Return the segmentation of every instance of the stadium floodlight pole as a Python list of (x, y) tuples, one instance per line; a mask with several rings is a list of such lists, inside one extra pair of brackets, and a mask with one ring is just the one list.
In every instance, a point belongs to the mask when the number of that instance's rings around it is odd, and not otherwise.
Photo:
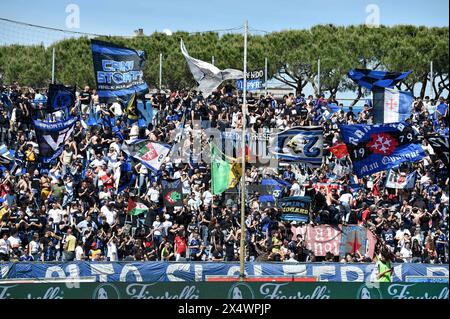
[(265, 70), (264, 72), (265, 82), (265, 89), (264, 87), (265, 92), (265, 96), (267, 96), (267, 80), (268, 64), (268, 60), (266, 56), (265, 61), (265, 68), (264, 66)]
[(241, 227), (240, 250), (240, 280), (243, 281), (245, 277), (245, 160), (246, 154), (245, 150), (246, 140), (246, 101), (247, 87), (246, 89), (247, 82), (246, 78), (247, 72), (247, 40), (248, 26), (248, 22), (246, 19), (244, 27), (244, 67), (243, 71), (244, 75), (243, 80), (243, 93), (242, 116), (242, 126), (241, 149), (242, 171), (241, 178)]
[(321, 92), (320, 81), (320, 75), (321, 71), (320, 66), (321, 68), (320, 63), (320, 59), (319, 57), (317, 64), (318, 74), (317, 78), (318, 76), (318, 82), (317, 80), (318, 84), (317, 83), (318, 87), (318, 91), (319, 97)]
[(52, 84), (56, 83), (55, 82), (55, 60), (56, 56), (55, 47), (53, 47), (52, 54)]
[(430, 99), (434, 98), (433, 97), (433, 61), (430, 61), (430, 92), (429, 96), (430, 94)]
[(162, 60), (163, 56), (161, 52), (160, 54), (159, 61), (159, 89), (162, 90)]

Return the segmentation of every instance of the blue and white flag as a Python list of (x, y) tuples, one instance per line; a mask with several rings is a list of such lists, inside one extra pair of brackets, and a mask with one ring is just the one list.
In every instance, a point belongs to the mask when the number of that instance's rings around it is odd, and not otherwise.
[(348, 151), (353, 163), (353, 170), (359, 178), (366, 175), (370, 175), (374, 173), (396, 167), (405, 162), (416, 162), (426, 156), (421, 144), (417, 140), (415, 134), (411, 126), (405, 122), (398, 123), (371, 125), (360, 124), (356, 125), (341, 125), (340, 130), (342, 139), (347, 146)]
[(54, 122), (46, 122), (38, 120), (33, 120), (34, 125), (38, 144), (39, 146), (39, 153), (42, 163), (48, 163), (55, 159), (62, 153), (64, 146), (65, 142), (69, 139), (74, 129), (75, 124), (79, 117), (74, 117), (64, 121)]
[(386, 188), (403, 189), (410, 189), (414, 188), (415, 183), (416, 179), (416, 173), (415, 171), (407, 175), (405, 174), (407, 173), (397, 173), (392, 170), (389, 170), (386, 181), (385, 186)]
[(385, 88), (386, 89), (377, 89), (373, 91), (373, 105), (374, 119), (375, 123), (394, 123), (404, 121), (411, 116), (413, 99), (414, 99), (412, 93), (398, 90)]
[(302, 162), (314, 166), (320, 166), (322, 162), (323, 152), (323, 128), (319, 126), (307, 126), (303, 127), (295, 127), (276, 134), (272, 135), (269, 141), (269, 153), (270, 153), (281, 161), (296, 162)]
[(98, 94), (101, 103), (112, 103), (119, 99), (123, 101), (128, 101), (135, 92), (139, 96), (148, 93), (148, 86), (145, 82), (143, 76), (143, 72), (145, 64), (145, 56), (143, 51), (137, 51), (133, 49), (119, 46), (111, 43), (95, 40), (91, 40), (91, 48), (93, 57), (93, 61)]

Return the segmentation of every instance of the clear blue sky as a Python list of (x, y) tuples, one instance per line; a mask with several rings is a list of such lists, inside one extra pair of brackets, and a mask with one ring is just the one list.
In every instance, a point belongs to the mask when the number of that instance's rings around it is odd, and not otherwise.
[(333, 23), (339, 25), (364, 24), (367, 18), (366, 5), (377, 4), (380, 10), (380, 23), (385, 25), (406, 24), (434, 26), (448, 26), (449, 14), (449, 0), (297, 0), (260, 0), (256, 1), (234, 0), (147, 0), (67, 0), (63, 1), (45, 0), (1, 0), (0, 5), (0, 17), (57, 28), (66, 29), (65, 21), (68, 14), (65, 11), (67, 5), (73, 3), (80, 7), (80, 28), (71, 30), (101, 34), (132, 35), (134, 30), (140, 27), (147, 34), (165, 29), (175, 30), (196, 31), (230, 28), (241, 26), (244, 20), (248, 18), (250, 27), (267, 31), (308, 28), (317, 24)]

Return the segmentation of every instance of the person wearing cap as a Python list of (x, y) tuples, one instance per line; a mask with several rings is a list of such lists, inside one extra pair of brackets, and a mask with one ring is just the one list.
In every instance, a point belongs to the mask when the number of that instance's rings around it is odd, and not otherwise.
[(94, 241), (91, 245), (91, 249), (89, 251), (88, 255), (91, 261), (98, 261), (101, 259), (102, 253), (100, 249), (98, 248), (97, 244), (98, 243)]

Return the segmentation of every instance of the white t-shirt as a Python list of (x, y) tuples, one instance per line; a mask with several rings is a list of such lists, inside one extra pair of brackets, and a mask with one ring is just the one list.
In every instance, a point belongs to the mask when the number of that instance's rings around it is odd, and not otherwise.
[(408, 259), (412, 257), (412, 253), (411, 249), (407, 249), (404, 247), (400, 250), (400, 254), (402, 258), (406, 258), (405, 262), (410, 260)]
[(206, 190), (208, 191), (203, 192), (203, 196), (202, 196), (204, 204), (206, 205), (210, 205), (213, 199), (213, 195), (210, 191)]
[(48, 213), (48, 217), (51, 218), (49, 217), (53, 218), (53, 220), (55, 224), (60, 222), (64, 213), (64, 211), (60, 209), (56, 208), (58, 209), (50, 209)]
[(111, 107), (115, 116), (121, 116), (123, 115), (122, 106), (121, 107), (120, 103), (114, 102), (116, 103), (113, 103)]
[(78, 260), (82, 260), (83, 254), (84, 256), (84, 251), (82, 247), (81, 246), (77, 246), (75, 250), (75, 259)]
[(115, 212), (110, 210), (107, 206), (103, 206), (101, 209), (101, 213), (106, 217), (106, 220), (109, 225), (112, 225), (114, 222), (115, 217), (116, 213)]
[(162, 235), (161, 231), (162, 230), (158, 229), (164, 225), (160, 222), (156, 221), (154, 221), (152, 225), (154, 230), (153, 234), (158, 236)]
[(39, 250), (39, 243), (33, 240), (32, 240), (29, 245), (30, 245), (30, 250), (31, 254), (34, 254), (38, 252)]
[(349, 201), (353, 198), (352, 194), (348, 193), (344, 193), (346, 194), (342, 194), (339, 199), (340, 202), (349, 203), (351, 202)]
[(12, 236), (8, 238), (9, 241), (12, 248), (15, 248), (20, 246), (21, 242), (20, 238), (18, 237), (14, 237)]
[(300, 185), (296, 182), (293, 183), (291, 187), (291, 191), (293, 191), (292, 197), (293, 196), (300, 196), (301, 192), (301, 190)]
[(112, 242), (109, 242), (107, 246), (108, 250), (107, 251), (107, 257), (108, 257), (110, 261), (117, 261), (117, 249), (116, 245)]
[(149, 196), (150, 200), (154, 202), (158, 202), (159, 198), (159, 191), (153, 188), (153, 187), (148, 190), (147, 195)]
[(0, 253), (7, 254), (9, 253), (10, 249), (10, 243), (8, 239), (4, 240), (3, 238), (1, 239), (0, 240)]

